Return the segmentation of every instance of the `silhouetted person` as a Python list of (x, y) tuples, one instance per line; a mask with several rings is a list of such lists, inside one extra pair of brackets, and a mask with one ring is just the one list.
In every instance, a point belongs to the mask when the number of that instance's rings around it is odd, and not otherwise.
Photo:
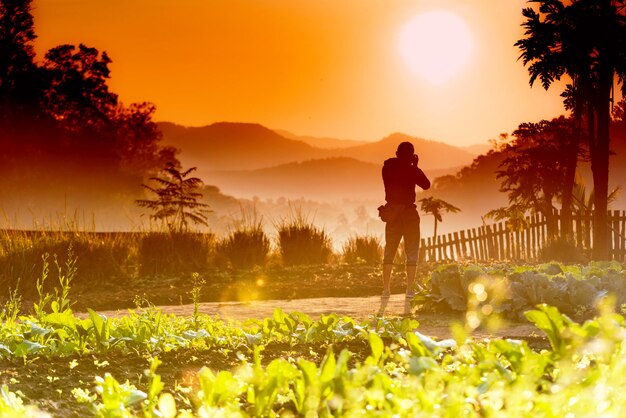
[(393, 262), (400, 242), (403, 238), (406, 257), (406, 268), (407, 282), (404, 313), (409, 315), (411, 307), (410, 303), (414, 296), (414, 284), (418, 259), (420, 236), (420, 218), (415, 204), (416, 196), (415, 185), (425, 190), (430, 188), (431, 183), (422, 170), (418, 166), (418, 157), (414, 152), (414, 146), (409, 142), (401, 142), (398, 147), (396, 153), (396, 158), (391, 158), (386, 160), (382, 169), (382, 174), (385, 190), (386, 210), (385, 245), (383, 267), (383, 290), (381, 301), (380, 313), (383, 313), (390, 295), (390, 284)]

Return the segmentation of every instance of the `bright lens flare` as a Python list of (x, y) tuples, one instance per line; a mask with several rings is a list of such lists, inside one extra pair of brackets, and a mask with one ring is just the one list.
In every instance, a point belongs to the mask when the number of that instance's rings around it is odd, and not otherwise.
[(456, 15), (445, 11), (432, 11), (417, 15), (403, 27), (400, 34), (399, 45), (400, 54), (412, 71), (421, 78), (434, 85), (440, 85), (449, 80), (461, 70), (468, 60), (472, 50), (472, 38), (471, 33), (464, 21)]

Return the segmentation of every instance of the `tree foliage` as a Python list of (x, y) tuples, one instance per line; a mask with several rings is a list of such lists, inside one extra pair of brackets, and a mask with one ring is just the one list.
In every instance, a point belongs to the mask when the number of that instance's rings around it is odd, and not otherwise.
[(543, 214), (547, 221), (549, 233), (553, 235), (557, 232), (554, 215), (554, 203), (564, 195), (564, 186), (567, 169), (567, 162), (563, 157), (567, 151), (572, 133), (571, 121), (564, 118), (560, 118), (550, 121), (544, 120), (538, 123), (522, 123), (513, 134), (513, 140), (502, 148), (506, 156), (497, 172), (497, 178), (502, 180), (500, 191), (507, 193), (510, 205), (507, 209), (501, 212), (495, 211), (490, 215), (501, 218), (503, 213), (509, 212), (511, 222), (516, 216), (512, 215), (529, 211)]
[(70, 131), (87, 131), (91, 133), (102, 133), (110, 126), (118, 100), (118, 96), (110, 91), (107, 82), (110, 77), (109, 65), (112, 61), (105, 52), (100, 53), (97, 49), (80, 44), (78, 48), (73, 45), (65, 45), (54, 47), (46, 53), (43, 66), (47, 73), (48, 81), (44, 103), (50, 114), (64, 128)]
[[(30, 0), (0, 0), (0, 147), (4, 150), (0, 157), (0, 175), (4, 183), (21, 182), (24, 189), (69, 182), (92, 175), (114, 187), (136, 188), (136, 184), (156, 173), (168, 162), (176, 162), (175, 149), (161, 146), (162, 136), (153, 120), (155, 106), (148, 103), (138, 103), (124, 106), (109, 86), (111, 59), (106, 52), (83, 44), (76, 45), (66, 44), (57, 46), (46, 52), (40, 63), (35, 62), (33, 42), (36, 38)], [(19, 174), (25, 172), (24, 167), (28, 167), (26, 176)]]
[[(538, 78), (546, 90), (564, 75), (568, 75), (572, 81), (564, 93), (566, 106), (574, 110), (575, 115), (580, 116), (585, 113), (586, 128), (593, 173), (595, 195), (594, 230), (594, 258), (605, 260), (608, 256), (607, 199), (608, 194), (610, 123), (610, 110), (615, 79), (621, 84), (622, 94), (626, 93), (626, 0), (574, 0), (565, 2), (561, 0), (530, 0), (538, 6), (523, 9), (525, 35), (514, 44), (520, 49), (522, 61), (529, 71), (531, 87)], [(573, 186), (573, 176), (569, 179)]]

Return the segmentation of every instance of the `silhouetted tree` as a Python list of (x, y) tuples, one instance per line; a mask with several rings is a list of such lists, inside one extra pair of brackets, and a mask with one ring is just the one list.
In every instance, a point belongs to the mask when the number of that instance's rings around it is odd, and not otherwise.
[(41, 118), (39, 103), (41, 96), (42, 82), (39, 70), (34, 62), (34, 53), (33, 42), (36, 38), (31, 10), (31, 0), (0, 0), (0, 143), (4, 159), (18, 146), (24, 144), (28, 139), (23, 133), (25, 127), (32, 125), (32, 121)]
[(529, 65), (530, 81), (532, 86), (538, 77), (546, 90), (566, 73), (573, 81), (571, 88), (573, 94), (566, 95), (578, 112), (586, 111), (587, 133), (595, 189), (594, 234), (593, 258), (598, 259), (608, 259), (608, 239), (607, 206), (609, 166), (610, 110), (614, 80), (616, 75), (622, 84), (622, 92), (626, 93), (624, 79), (626, 75), (626, 0), (573, 0), (566, 3), (560, 0), (530, 0), (539, 5), (539, 11), (527, 7), (522, 12), (526, 20), (523, 25), (526, 29), (525, 37), (514, 44), (520, 48), (524, 65)]
[(94, 203), (117, 201), (137, 192), (136, 184), (156, 175), (166, 162), (177, 163), (174, 149), (161, 146), (162, 135), (153, 120), (154, 105), (144, 103), (123, 106), (109, 86), (111, 60), (106, 53), (85, 45), (61, 45), (49, 50), (39, 62), (35, 62), (34, 42), (36, 38), (30, 0), (0, 0), (0, 198), (8, 211), (24, 205), (43, 205), (55, 200), (61, 188), (75, 201)]
[[(577, 175), (573, 195), (573, 205), (576, 210), (583, 212), (588, 212), (593, 210), (594, 206), (594, 189), (588, 192), (586, 184), (583, 178)], [(617, 185), (608, 195), (607, 201), (609, 205), (617, 199), (621, 191), (621, 187)]]
[(434, 233), (433, 238), (436, 242), (437, 234), (437, 230), (438, 222), (442, 222), (442, 213), (456, 213), (460, 211), (459, 208), (443, 200), (435, 198), (431, 196), (431, 197), (424, 198), (419, 200), (420, 204), (421, 211), (429, 214), (433, 215), (434, 219)]
[(80, 44), (78, 48), (73, 45), (63, 45), (53, 48), (46, 53), (43, 66), (47, 71), (49, 79), (49, 85), (46, 92), (46, 100), (45, 104), (48, 111), (60, 124), (65, 129), (72, 132), (85, 131), (89, 134), (105, 134), (107, 130), (111, 128), (111, 121), (117, 106), (117, 95), (109, 91), (107, 81), (111, 75), (108, 67), (111, 61), (105, 51), (101, 53), (96, 49)]
[(520, 231), (529, 226), (529, 223), (526, 217), (527, 208), (517, 204), (512, 204), (512, 205), (491, 210), (485, 214), (485, 218), (489, 218), (498, 221), (506, 221), (507, 230), (515, 231)]
[(115, 118), (117, 143), (116, 148), (121, 160), (121, 167), (126, 173), (153, 176), (169, 163), (176, 163), (176, 149), (172, 147), (164, 147), (160, 145), (163, 137), (162, 133), (157, 125), (153, 120), (153, 116), (156, 109), (155, 105), (148, 103), (134, 103), (127, 107), (118, 106)]
[(208, 205), (197, 201), (203, 194), (197, 191), (202, 187), (202, 179), (195, 177), (188, 177), (197, 167), (193, 167), (185, 171), (181, 171), (171, 162), (163, 169), (163, 176), (150, 178), (160, 186), (154, 187), (143, 185), (146, 189), (156, 194), (156, 198), (152, 200), (137, 200), (136, 202), (139, 206), (148, 208), (154, 211), (150, 218), (164, 221), (167, 225), (170, 232), (186, 232), (190, 222), (207, 226), (207, 220), (206, 216)]
[(563, 159), (563, 155), (569, 144), (568, 137), (572, 132), (562, 118), (556, 120), (521, 124), (513, 134), (513, 141), (502, 148), (506, 157), (497, 172), (497, 178), (502, 179), (500, 191), (507, 192), (511, 210), (529, 210), (542, 213), (546, 219), (548, 233), (551, 238), (556, 238), (557, 228), (553, 202), (562, 195), (567, 163)]

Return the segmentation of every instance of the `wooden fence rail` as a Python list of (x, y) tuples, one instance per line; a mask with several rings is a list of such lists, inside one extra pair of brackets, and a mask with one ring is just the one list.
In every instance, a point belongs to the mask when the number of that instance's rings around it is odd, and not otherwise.
[[(520, 230), (513, 231), (506, 222), (498, 223), (446, 234), (437, 237), (436, 242), (432, 237), (422, 238), (420, 249), (420, 259), (425, 261), (496, 260), (518, 260), (533, 261), (539, 258), (541, 250), (547, 241), (547, 224), (544, 216), (536, 214), (526, 217), (526, 227)], [(610, 241), (610, 258), (619, 261), (626, 261), (626, 211), (616, 211), (608, 212), (608, 222)], [(593, 244), (592, 227), (592, 212), (574, 212), (572, 218), (572, 225), (573, 237), (577, 246), (586, 249), (591, 249)], [(562, 226), (562, 217), (560, 212), (556, 212), (557, 227), (560, 232)]]

